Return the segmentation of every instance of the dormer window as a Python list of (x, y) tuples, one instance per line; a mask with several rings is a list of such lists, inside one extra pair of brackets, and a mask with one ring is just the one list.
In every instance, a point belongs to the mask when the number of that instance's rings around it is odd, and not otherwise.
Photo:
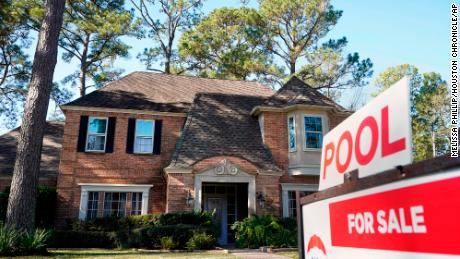
[(296, 142), (295, 117), (293, 116), (289, 116), (288, 119), (288, 137), (289, 151), (291, 152), (296, 151)]
[(89, 116), (88, 131), (86, 145), (86, 151), (95, 152), (104, 152), (105, 150), (107, 130), (108, 118), (90, 117)]
[(305, 136), (304, 141), (305, 139), (304, 148), (307, 149), (321, 149), (322, 145), (323, 138), (323, 134), (322, 117), (317, 115), (305, 115), (304, 118), (304, 130)]

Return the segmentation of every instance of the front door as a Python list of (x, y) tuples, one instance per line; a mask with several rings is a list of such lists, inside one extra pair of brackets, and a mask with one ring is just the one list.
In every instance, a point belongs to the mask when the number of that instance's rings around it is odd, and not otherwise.
[(218, 239), (218, 243), (222, 245), (227, 244), (227, 212), (226, 197), (223, 195), (219, 195), (215, 194), (204, 197), (204, 209), (207, 211), (215, 211), (214, 218), (216, 224), (220, 226), (220, 235)]

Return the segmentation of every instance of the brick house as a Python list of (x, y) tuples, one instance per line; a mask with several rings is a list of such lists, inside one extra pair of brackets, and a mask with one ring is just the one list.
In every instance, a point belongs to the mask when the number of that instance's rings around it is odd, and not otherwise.
[(56, 224), (61, 225), (70, 219), (84, 219), (114, 215), (119, 216), (138, 214), (191, 211), (195, 209), (216, 210), (216, 219), (220, 222), (222, 234), (218, 241), (225, 244), (234, 240), (229, 226), (235, 221), (253, 214), (271, 214), (288, 217), (295, 215), (295, 190), (310, 192), (317, 191), (322, 137), (326, 132), (348, 116), (349, 112), (298, 79), (294, 77), (276, 92), (261, 84), (254, 82), (210, 79), (143, 72), (134, 72), (106, 86), (61, 107), (66, 115), (57, 186), (59, 201)]

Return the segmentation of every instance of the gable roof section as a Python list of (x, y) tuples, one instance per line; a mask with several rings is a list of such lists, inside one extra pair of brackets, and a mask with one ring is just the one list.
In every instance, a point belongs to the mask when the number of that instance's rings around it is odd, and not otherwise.
[[(60, 152), (62, 144), (62, 139), (64, 126), (64, 122), (56, 121), (47, 121), (44, 135), (40, 167), (40, 176), (57, 176), (60, 157)], [(0, 176), (11, 176), (13, 172), (16, 155), (18, 140), (20, 132), (20, 127), (19, 127), (5, 134), (0, 136)]]
[(260, 104), (264, 101), (263, 97), (208, 93), (201, 93), (197, 95), (188, 115), (186, 123), (182, 134), (178, 142), (169, 168), (186, 168), (201, 160), (215, 156), (236, 156), (245, 159), (254, 164), (263, 170), (276, 171), (281, 171), (274, 163), (272, 155), (268, 148), (263, 144), (258, 119), (249, 115), (253, 107)]
[(113, 82), (102, 88), (64, 105), (63, 108), (71, 106), (143, 110), (166, 112), (187, 112), (195, 96), (199, 92), (222, 93), (228, 93), (240, 95), (259, 96), (269, 97), (274, 93), (271, 89), (257, 82), (229, 80), (211, 79), (195, 77), (171, 75), (149, 72), (134, 72), (118, 80)]
[(334, 102), (334, 101), (322, 94), (317, 90), (311, 87), (301, 80), (294, 75), (290, 80), (273, 95), (265, 100), (258, 108), (284, 108), (297, 105), (303, 105), (316, 106), (320, 107), (333, 109), (340, 112), (348, 112), (345, 108)]

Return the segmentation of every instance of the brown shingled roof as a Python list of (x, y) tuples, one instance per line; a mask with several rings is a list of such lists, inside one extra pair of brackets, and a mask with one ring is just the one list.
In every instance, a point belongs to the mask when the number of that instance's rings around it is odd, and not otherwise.
[(188, 114), (187, 121), (180, 139), (177, 144), (170, 167), (182, 168), (190, 166), (199, 161), (209, 157), (225, 155), (241, 157), (251, 162), (263, 170), (279, 171), (280, 170), (274, 163), (272, 155), (268, 148), (263, 144), (260, 130), (257, 118), (251, 116), (250, 113), (253, 107), (260, 104), (264, 101), (263, 97), (208, 93), (200, 93), (197, 96)]
[[(40, 167), (40, 176), (57, 176), (60, 157), (60, 151), (62, 144), (62, 139), (64, 126), (64, 122), (54, 121), (48, 121), (46, 124), (45, 134), (44, 135), (42, 151)], [(0, 137), (0, 176), (11, 176), (13, 172), (16, 155), (17, 145), (19, 135), (20, 127), (19, 127), (1, 136)]]
[(63, 106), (78, 106), (110, 108), (131, 109), (170, 112), (187, 112), (197, 92), (224, 93), (228, 93), (240, 95), (261, 96), (268, 97), (274, 93), (270, 88), (257, 82), (248, 81), (226, 80), (201, 78), (197, 77), (170, 75), (150, 72), (134, 72), (110, 84), (85, 96), (71, 102)]
[(272, 107), (281, 108), (298, 104), (307, 105), (324, 106), (333, 108), (339, 111), (347, 111), (345, 108), (339, 105), (329, 98), (322, 94), (317, 90), (311, 87), (301, 80), (294, 76), (272, 96), (267, 99), (261, 106), (268, 107)]

